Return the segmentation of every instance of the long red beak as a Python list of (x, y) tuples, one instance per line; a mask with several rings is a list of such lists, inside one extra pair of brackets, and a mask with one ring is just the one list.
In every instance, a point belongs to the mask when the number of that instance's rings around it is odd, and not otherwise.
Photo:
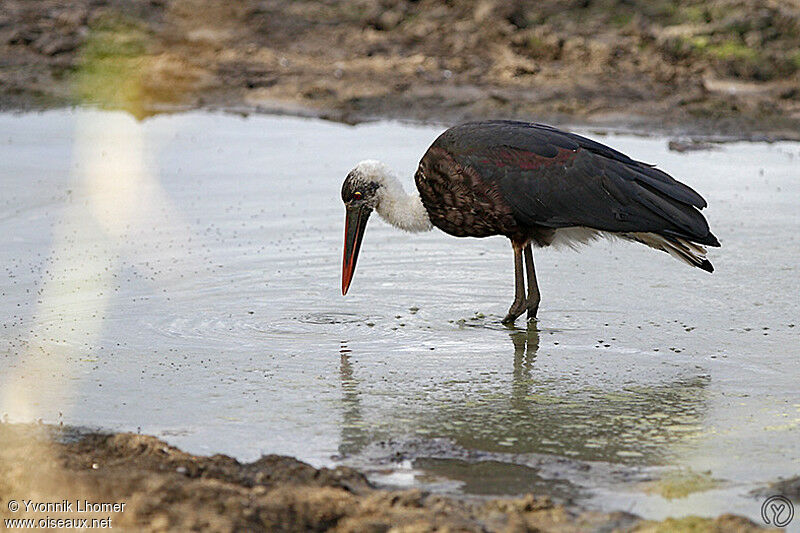
[(366, 225), (372, 210), (367, 207), (353, 207), (347, 206), (346, 211), (344, 239), (344, 246), (342, 276), (342, 294), (345, 295), (349, 289), (355, 269), (358, 256)]

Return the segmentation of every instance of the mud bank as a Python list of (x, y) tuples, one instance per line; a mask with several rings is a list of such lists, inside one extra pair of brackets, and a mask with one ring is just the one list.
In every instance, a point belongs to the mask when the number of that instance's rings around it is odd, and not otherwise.
[[(689, 518), (652, 523), (626, 513), (594, 513), (553, 504), (548, 498), (531, 494), (511, 499), (455, 499), (414, 490), (390, 491), (372, 486), (360, 472), (344, 467), (318, 469), (289, 457), (269, 455), (246, 465), (222, 454), (208, 457), (190, 455), (154, 437), (127, 433), (107, 434), (80, 431), (65, 427), (0, 424), (0, 495), (0, 516), (4, 519), (108, 519), (113, 527), (134, 528), (143, 531), (187, 530), (354, 531), (386, 531), (397, 526), (406, 531), (657, 531), (676, 530), (745, 532), (759, 530), (751, 521), (730, 514), (713, 519)], [(51, 504), (47, 511), (34, 511), (31, 504)]]
[(660, 2), (617, 0), (508, 3), (484, 0), (378, 2), (373, 0), (342, 2), (247, 0), (228, 4), (203, 0), (78, 0), (74, 2), (5, 0), (0, 19), (0, 108), (25, 109), (85, 103), (128, 109), (138, 116), (192, 108), (279, 112), (313, 115), (351, 123), (382, 117), (445, 122), (497, 116), (681, 134), (758, 139), (800, 138), (800, 8), (791, 3), (732, 0)]

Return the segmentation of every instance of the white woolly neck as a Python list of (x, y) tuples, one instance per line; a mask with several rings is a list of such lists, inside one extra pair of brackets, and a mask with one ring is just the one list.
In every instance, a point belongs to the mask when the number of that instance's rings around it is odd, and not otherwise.
[(355, 168), (365, 180), (377, 183), (379, 187), (375, 194), (376, 201), (375, 210), (382, 219), (393, 226), (408, 232), (417, 232), (428, 231), (432, 229), (432, 225), (419, 195), (416, 191), (411, 194), (406, 193), (400, 181), (386, 165), (378, 161), (368, 160), (359, 163)]

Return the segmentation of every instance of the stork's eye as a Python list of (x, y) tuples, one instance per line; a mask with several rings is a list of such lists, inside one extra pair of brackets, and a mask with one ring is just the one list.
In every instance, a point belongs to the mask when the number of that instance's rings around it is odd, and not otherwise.
[(360, 191), (356, 191), (355, 193), (354, 191), (353, 197), (355, 200), (359, 200), (362, 198), (362, 194)]

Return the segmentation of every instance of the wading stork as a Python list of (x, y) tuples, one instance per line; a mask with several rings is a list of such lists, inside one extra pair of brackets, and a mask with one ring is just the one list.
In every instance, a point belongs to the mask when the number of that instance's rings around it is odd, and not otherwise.
[[(515, 298), (503, 322), (512, 323), (526, 311), (529, 319), (536, 317), (540, 299), (531, 246), (575, 245), (610, 236), (635, 241), (668, 253), (688, 264), (712, 273), (713, 267), (707, 259), (705, 246), (720, 246), (700, 211), (708, 204), (696, 191), (649, 164), (642, 163), (598, 142), (542, 124), (500, 120), (465, 123), (442, 132), (423, 156), (414, 177), (418, 193), (407, 194), (396, 176), (382, 163), (370, 160), (360, 162), (345, 178), (341, 193), (346, 210), (342, 282), (342, 294), (346, 294), (351, 283), (367, 221), (373, 211), (391, 225), (410, 232), (428, 231), (435, 227), (457, 237), (484, 237), (502, 234), (510, 239), (514, 254)], [(529, 285), (525, 291), (525, 274)]]

